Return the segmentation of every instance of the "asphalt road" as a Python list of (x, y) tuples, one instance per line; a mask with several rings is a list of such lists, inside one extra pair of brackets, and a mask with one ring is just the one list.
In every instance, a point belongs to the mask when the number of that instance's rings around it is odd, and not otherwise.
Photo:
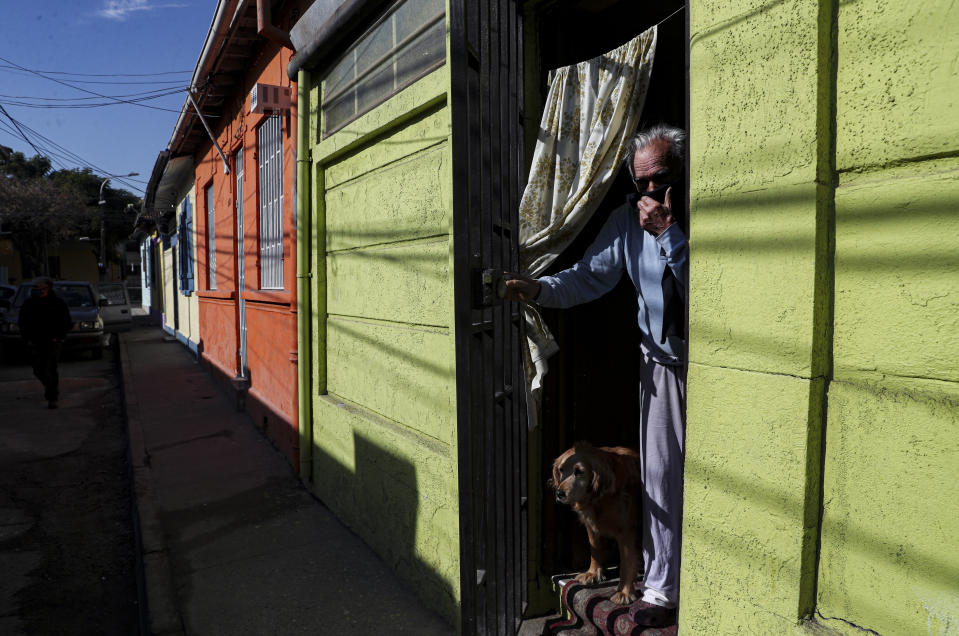
[(118, 367), (113, 350), (107, 349), (102, 360), (90, 360), (87, 354), (66, 356), (60, 362), (60, 409), (47, 410), (41, 384), (34, 379), (27, 360), (0, 362), (0, 635), (63, 634), (132, 635), (138, 633), (137, 589), (135, 573), (135, 540), (131, 510), (131, 482), (128, 465), (126, 429), (122, 414)]

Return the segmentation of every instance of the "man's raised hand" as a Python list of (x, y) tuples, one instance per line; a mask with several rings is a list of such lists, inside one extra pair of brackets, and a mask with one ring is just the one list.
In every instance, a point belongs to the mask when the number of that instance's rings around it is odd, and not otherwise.
[(672, 189), (670, 186), (666, 191), (665, 200), (662, 204), (650, 197), (643, 196), (638, 200), (637, 205), (639, 212), (639, 219), (642, 228), (654, 236), (658, 236), (675, 222), (671, 212), (671, 193)]

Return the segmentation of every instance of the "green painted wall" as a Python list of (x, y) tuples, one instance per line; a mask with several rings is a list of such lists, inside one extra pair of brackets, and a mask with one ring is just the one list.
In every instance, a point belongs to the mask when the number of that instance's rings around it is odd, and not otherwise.
[(780, 633), (792, 627), (811, 596), (815, 520), (806, 505), (813, 463), (818, 466), (818, 438), (809, 431), (819, 425), (810, 407), (821, 402), (822, 380), (814, 380), (821, 362), (814, 340), (815, 306), (822, 289), (817, 280), (817, 219), (821, 212), (817, 186), (819, 109), (818, 9), (815, 1), (734, 4), (709, 0), (691, 5), (690, 82), (691, 234), (690, 350), (684, 535), (680, 625), (684, 633)]
[(870, 0), (725, 3), (703, 0), (692, 3), (690, 16), (691, 250), (690, 350), (681, 627), (683, 633), (781, 633), (822, 629), (861, 634), (856, 626), (884, 634), (955, 633), (959, 628), (959, 523), (959, 292), (959, 123), (958, 8), (945, 0), (916, 4)]
[(451, 225), (452, 189), (447, 67), (442, 67), (326, 139), (319, 139), (315, 105), (320, 91), (319, 81), (312, 89), (313, 236), (313, 490), (326, 504), (384, 558), (428, 604), (455, 624), (459, 619), (459, 521), (457, 481)]
[(841, 4), (838, 12), (837, 135), (836, 245), (835, 372), (829, 394), (824, 493), (825, 499), (817, 606), (824, 616), (839, 617), (882, 634), (959, 634), (959, 413), (959, 106), (959, 5), (941, 0), (924, 3), (895, 3), (867, 0)]

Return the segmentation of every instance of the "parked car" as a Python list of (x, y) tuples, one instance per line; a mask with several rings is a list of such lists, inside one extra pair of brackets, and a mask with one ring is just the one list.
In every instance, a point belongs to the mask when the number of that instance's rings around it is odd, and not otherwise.
[(130, 301), (126, 286), (121, 282), (101, 283), (97, 285), (100, 301), (100, 314), (104, 324), (104, 329), (109, 333), (128, 331), (132, 328), (132, 319)]
[[(94, 358), (101, 358), (108, 334), (104, 331), (97, 294), (92, 284), (85, 281), (54, 281), (54, 293), (67, 303), (73, 323), (64, 343), (64, 350), (88, 350)], [(39, 293), (32, 283), (19, 284), (10, 309), (0, 318), (0, 342), (6, 351), (23, 347), (25, 343), (21, 337), (18, 324), (19, 312), (27, 298)]]

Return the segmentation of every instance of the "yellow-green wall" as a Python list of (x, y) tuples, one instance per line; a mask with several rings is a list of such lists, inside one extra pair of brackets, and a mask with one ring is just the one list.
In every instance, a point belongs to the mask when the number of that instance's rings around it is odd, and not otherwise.
[(680, 629), (685, 633), (781, 633), (812, 628), (800, 622), (807, 617), (836, 630), (857, 633), (855, 625), (884, 634), (953, 633), (959, 622), (959, 502), (954, 484), (959, 478), (959, 223), (956, 213), (959, 133), (956, 7), (943, 0), (926, 3), (804, 1), (729, 3), (701, 0), (690, 6), (691, 263), (687, 451)]
[(836, 238), (835, 371), (829, 394), (825, 465), (825, 509), (819, 577), (818, 608), (822, 615), (839, 617), (882, 634), (959, 634), (959, 387), (959, 142), (959, 6), (952, 2), (899, 3), (865, 0), (839, 4), (838, 25)]
[(316, 494), (375, 550), (428, 604), (454, 623), (458, 621), (459, 565), (452, 273), (450, 116), (447, 99), (449, 76), (445, 65), (324, 140), (319, 137), (316, 110), (320, 82), (311, 89), (311, 108), (313, 230), (312, 269), (313, 412), (312, 487)]

